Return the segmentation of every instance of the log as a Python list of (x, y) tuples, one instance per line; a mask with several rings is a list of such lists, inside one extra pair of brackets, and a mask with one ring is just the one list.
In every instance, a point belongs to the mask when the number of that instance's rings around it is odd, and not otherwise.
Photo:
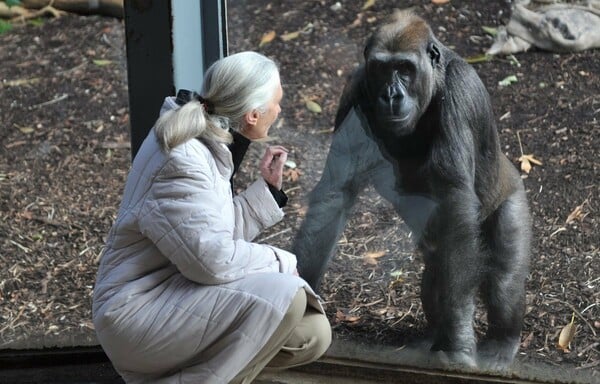
[(0, 18), (8, 19), (25, 14), (28, 12), (25, 8), (18, 6), (13, 6), (11, 7), (7, 6), (5, 2), (1, 1), (0, 2)]
[(119, 18), (123, 18), (123, 0), (56, 0), (52, 1), (48, 0), (21, 0), (21, 7), (29, 9), (41, 9), (47, 6), (50, 6), (56, 9), (68, 12), (82, 14), (96, 14), (115, 17)]

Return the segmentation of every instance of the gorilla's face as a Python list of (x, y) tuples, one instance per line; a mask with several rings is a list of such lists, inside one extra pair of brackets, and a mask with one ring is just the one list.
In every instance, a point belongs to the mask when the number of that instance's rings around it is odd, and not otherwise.
[[(417, 123), (430, 102), (436, 86), (434, 82), (436, 66), (440, 58), (440, 53), (436, 45), (432, 41), (432, 37), (428, 28), (423, 30), (407, 30), (413, 26), (403, 31), (395, 31), (396, 38), (391, 44), (389, 40), (378, 40), (377, 36), (373, 38), (365, 51), (366, 84), (370, 101), (373, 105), (378, 126), (390, 131), (399, 136), (410, 135), (415, 129)], [(411, 39), (409, 44), (402, 39)]]

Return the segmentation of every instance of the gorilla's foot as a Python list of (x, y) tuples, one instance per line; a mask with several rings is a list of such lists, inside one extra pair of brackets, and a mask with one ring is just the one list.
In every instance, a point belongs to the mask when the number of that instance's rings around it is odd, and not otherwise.
[(494, 371), (502, 371), (508, 369), (512, 364), (518, 349), (520, 340), (517, 337), (500, 340), (492, 339), (487, 339), (481, 342), (478, 346), (477, 362), (480, 369)]
[(431, 351), (433, 359), (433, 363), (440, 366), (444, 368), (457, 369), (467, 369), (472, 370), (478, 368), (477, 363), (475, 355), (471, 349), (465, 349), (467, 350), (449, 351)]

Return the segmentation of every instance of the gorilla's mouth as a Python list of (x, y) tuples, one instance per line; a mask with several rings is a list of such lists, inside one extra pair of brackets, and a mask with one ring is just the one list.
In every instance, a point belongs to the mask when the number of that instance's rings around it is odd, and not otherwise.
[(406, 114), (402, 116), (388, 116), (385, 120), (390, 123), (405, 123), (409, 121), (410, 119), (410, 114)]
[(413, 115), (410, 111), (406, 111), (403, 113), (395, 113), (381, 114), (380, 121), (385, 124), (389, 126), (394, 126), (394, 130), (403, 130), (406, 126), (410, 125), (412, 120)]
[(415, 111), (414, 106), (410, 103), (401, 103), (387, 102), (389, 103), (380, 102), (378, 106), (378, 115), (380, 116), (379, 120), (386, 123), (391, 124), (405, 124), (409, 123), (412, 119), (414, 115)]

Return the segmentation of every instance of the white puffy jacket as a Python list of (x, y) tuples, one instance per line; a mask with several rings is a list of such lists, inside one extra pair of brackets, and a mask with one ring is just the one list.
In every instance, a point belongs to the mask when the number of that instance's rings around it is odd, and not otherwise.
[[(276, 247), (251, 242), (259, 232), (281, 220), (284, 215), (269, 191), (266, 183), (261, 177), (242, 193), (233, 198), (229, 181), (233, 168), (231, 154), (226, 146), (221, 144), (207, 144), (195, 139), (180, 145), (167, 154), (162, 152), (152, 130), (140, 148), (129, 174), (117, 219), (112, 228), (99, 267), (93, 299), (93, 319), (99, 341), (115, 367), (127, 382), (194, 383), (226, 383), (246, 365), (267, 341), (278, 325), (297, 291), (302, 287), (309, 291), (309, 303), (322, 312), (322, 308), (314, 294), (303, 280), (295, 276), (296, 260), (294, 255)], [(178, 107), (173, 98), (167, 98), (160, 113)]]

